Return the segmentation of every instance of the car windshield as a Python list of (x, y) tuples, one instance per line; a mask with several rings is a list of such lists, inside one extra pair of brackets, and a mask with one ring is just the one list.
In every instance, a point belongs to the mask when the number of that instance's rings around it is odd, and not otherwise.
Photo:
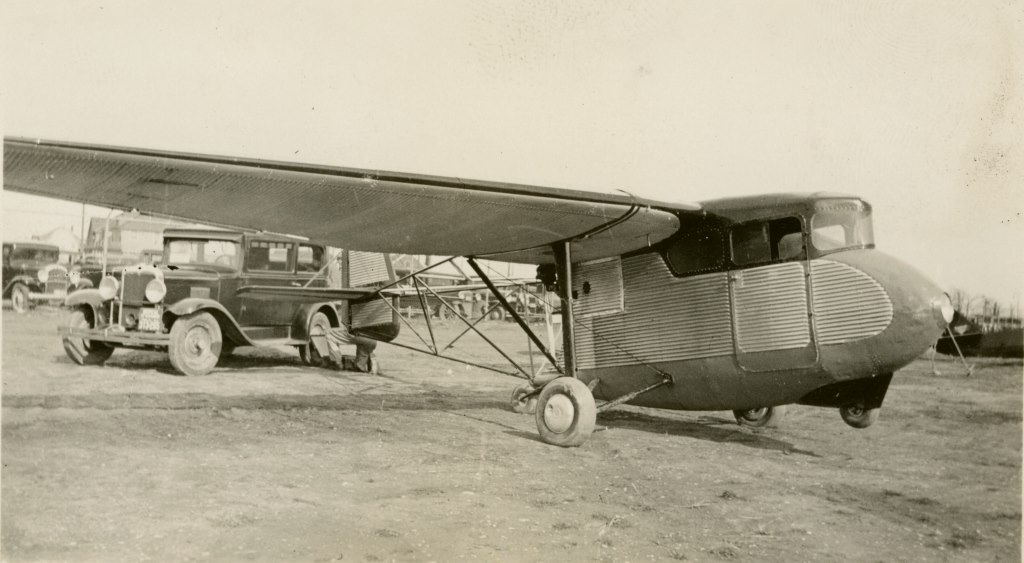
[(10, 260), (15, 261), (34, 261), (39, 262), (54, 263), (58, 261), (59, 254), (58, 250), (35, 248), (15, 248), (11, 253)]
[(171, 265), (207, 265), (235, 269), (239, 268), (240, 246), (237, 242), (222, 240), (209, 240), (179, 239), (168, 241), (165, 245), (166, 264)]
[(824, 253), (853, 248), (865, 248), (874, 246), (873, 230), (870, 207), (864, 202), (853, 200), (819, 204), (811, 220), (811, 240), (814, 247), (820, 253)]

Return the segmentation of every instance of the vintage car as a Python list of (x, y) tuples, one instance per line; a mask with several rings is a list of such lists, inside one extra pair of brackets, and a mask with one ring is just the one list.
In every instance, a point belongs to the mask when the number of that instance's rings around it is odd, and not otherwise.
[(117, 347), (167, 350), (172, 366), (184, 375), (202, 375), (210, 372), (221, 358), (231, 353), (236, 346), (296, 346), (304, 363), (320, 366), (326, 354), (322, 336), (329, 328), (339, 326), (347, 315), (359, 313), (361, 326), (376, 326), (379, 334), (397, 333), (397, 323), (386, 303), (350, 312), (348, 304), (329, 294), (325, 246), (288, 237), (258, 233), (186, 229), (165, 230), (161, 265), (139, 264), (122, 268), (119, 277), (108, 273), (95, 289), (84, 289), (69, 295), (65, 303), (69, 309), (68, 321), (59, 329), (67, 355), (78, 364), (103, 364)]
[(59, 304), (75, 286), (67, 268), (59, 264), (60, 249), (54, 245), (31, 242), (3, 242), (3, 259), (3, 299), (10, 299), (13, 310), (19, 313), (27, 312), (35, 303), (44, 302)]

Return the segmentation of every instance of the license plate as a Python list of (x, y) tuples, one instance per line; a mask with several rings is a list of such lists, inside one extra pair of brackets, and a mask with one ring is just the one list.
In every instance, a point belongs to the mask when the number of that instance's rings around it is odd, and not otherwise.
[(140, 311), (139, 324), (139, 330), (146, 331), (156, 332), (160, 330), (160, 317), (159, 310), (154, 308), (145, 308)]
[(67, 290), (65, 289), (54, 290), (54, 295), (57, 297), (63, 298), (67, 296)]

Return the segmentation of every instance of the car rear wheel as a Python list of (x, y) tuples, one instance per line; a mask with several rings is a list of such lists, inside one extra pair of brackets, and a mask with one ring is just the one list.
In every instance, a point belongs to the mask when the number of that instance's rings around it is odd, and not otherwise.
[(309, 339), (305, 345), (298, 346), (301, 361), (306, 365), (315, 366), (325, 366), (329, 361), (329, 357), (323, 356), (320, 352), (321, 349), (326, 351), (328, 348), (326, 334), (332, 327), (330, 320), (324, 313), (319, 312), (314, 314), (310, 322), (309, 329)]
[(180, 317), (173, 324), (170, 332), (169, 355), (171, 363), (175, 369), (185, 375), (196, 376), (208, 374), (216, 365), (222, 348), (222, 334), (218, 323), (211, 313), (200, 312)]
[[(103, 342), (65, 336), (62, 340), (63, 346), (68, 356), (78, 365), (102, 365), (111, 355), (115, 351), (113, 347)], [(87, 315), (85, 310), (77, 309), (71, 312), (66, 323), (67, 327), (73, 329), (87, 329), (94, 328), (91, 314)]]
[(11, 298), (12, 309), (18, 313), (24, 313), (28, 311), (31, 306), (31, 301), (29, 295), (29, 288), (21, 283), (15, 283), (12, 289)]

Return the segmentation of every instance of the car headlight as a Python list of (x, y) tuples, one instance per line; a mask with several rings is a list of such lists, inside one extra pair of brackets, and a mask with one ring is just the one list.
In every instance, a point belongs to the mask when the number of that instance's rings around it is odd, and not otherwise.
[(49, 268), (43, 268), (37, 271), (37, 278), (39, 282), (44, 283), (48, 281), (49, 273)]
[(158, 303), (163, 299), (166, 294), (166, 286), (162, 280), (158, 279), (153, 279), (146, 285), (145, 292), (145, 296), (148, 301), (152, 303)]
[(76, 286), (80, 283), (81, 279), (81, 272), (75, 270), (68, 273), (68, 280), (71, 285), (76, 285)]
[(109, 300), (116, 297), (119, 286), (117, 279), (112, 276), (108, 275), (101, 280), (98, 290), (102, 299), (105, 300)]

